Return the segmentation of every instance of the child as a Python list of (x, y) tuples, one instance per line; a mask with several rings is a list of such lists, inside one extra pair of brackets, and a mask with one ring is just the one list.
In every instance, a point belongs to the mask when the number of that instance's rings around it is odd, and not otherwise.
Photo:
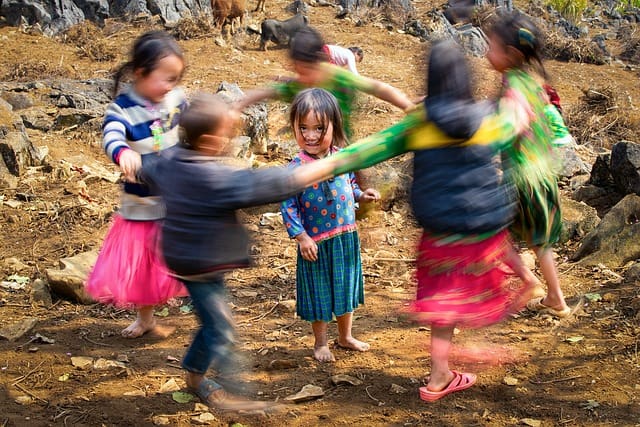
[[(316, 184), (284, 202), (281, 207), (284, 222), (289, 236), (296, 239), (299, 248), (297, 262), (296, 286), (297, 292), (297, 314), (303, 319), (311, 322), (315, 341), (313, 354), (315, 359), (321, 362), (334, 362), (335, 358), (329, 348), (327, 334), (328, 325), (335, 313), (338, 329), (337, 346), (359, 351), (367, 351), (370, 345), (354, 338), (351, 333), (353, 312), (358, 305), (364, 302), (363, 279), (360, 256), (360, 243), (356, 229), (355, 202), (379, 200), (380, 194), (372, 188), (362, 192), (356, 182), (354, 173), (339, 176)], [(325, 90), (316, 88), (303, 90), (294, 98), (290, 112), (290, 120), (296, 140), (301, 150), (292, 161), (293, 166), (311, 163), (335, 153), (345, 142), (341, 113), (335, 97)]]
[(566, 304), (560, 285), (553, 254), (552, 245), (558, 241), (561, 229), (561, 219), (558, 190), (551, 144), (552, 136), (544, 110), (549, 101), (546, 93), (537, 79), (546, 79), (546, 73), (540, 57), (542, 39), (539, 31), (530, 19), (524, 15), (516, 12), (502, 15), (489, 32), (489, 47), (487, 57), (493, 68), (503, 75), (503, 92), (499, 105), (501, 110), (514, 110), (527, 111), (518, 119), (528, 123), (528, 131), (520, 133), (505, 155), (505, 162), (519, 192), (519, 211), (512, 229), (514, 237), (527, 242), (534, 250), (539, 261), (542, 273), (547, 283), (547, 295), (533, 298), (526, 306), (531, 310), (545, 312), (561, 318), (568, 316), (571, 310)]
[(424, 102), (426, 109), (419, 109), (407, 115), (400, 123), (347, 147), (333, 156), (334, 161), (347, 161), (346, 165), (336, 167), (335, 174), (366, 167), (408, 151), (414, 151), (414, 176), (411, 194), (411, 202), (416, 218), (424, 229), (417, 258), (417, 299), (410, 307), (416, 318), (431, 323), (431, 373), (427, 385), (420, 388), (420, 397), (427, 402), (435, 401), (451, 393), (471, 387), (477, 381), (474, 374), (449, 370), (448, 360), (454, 328), (458, 326), (480, 327), (497, 322), (521, 307), (530, 295), (531, 285), (507, 286), (502, 264), (510, 261), (518, 274), (525, 275), (522, 264), (511, 246), (508, 229), (515, 211), (514, 192), (510, 182), (505, 179), (496, 157), (509, 143), (519, 128), (514, 128), (513, 112), (494, 113), (491, 104), (474, 102), (470, 85), (470, 72), (463, 54), (454, 42), (440, 42), (433, 46), (429, 60), (428, 95)]
[(331, 45), (325, 44), (322, 49), (328, 58), (328, 62), (347, 69), (356, 75), (359, 74), (357, 70), (356, 64), (362, 61), (364, 54), (363, 50), (359, 47), (355, 46), (347, 48), (335, 45)]
[(187, 287), (201, 324), (182, 362), (182, 366), (187, 370), (186, 383), (205, 403), (220, 410), (257, 411), (271, 408), (270, 402), (252, 401), (227, 393), (218, 382), (204, 376), (211, 365), (220, 375), (230, 371), (234, 364), (232, 349), (234, 328), (231, 312), (225, 300), (224, 272), (236, 268), (249, 266), (248, 237), (237, 216), (238, 209), (282, 200), (300, 192), (305, 186), (328, 178), (336, 163), (331, 159), (309, 163), (293, 170), (283, 168), (239, 169), (224, 165), (221, 158), (227, 145), (237, 114), (214, 96), (202, 94), (193, 98), (189, 108), (181, 115), (180, 124), (184, 132), (182, 144), (167, 150), (151, 162), (144, 164), (139, 178), (157, 188), (166, 204), (166, 215), (162, 227), (162, 250), (167, 264)]
[(320, 34), (314, 28), (306, 27), (297, 32), (290, 45), (289, 56), (292, 62), (296, 77), (287, 81), (275, 83), (268, 87), (247, 92), (245, 99), (239, 104), (239, 109), (268, 98), (276, 98), (290, 103), (296, 94), (306, 88), (317, 87), (325, 89), (337, 98), (342, 113), (345, 130), (347, 137), (352, 137), (352, 129), (349, 121), (357, 91), (361, 91), (377, 97), (405, 110), (413, 107), (413, 103), (409, 100), (405, 94), (389, 85), (375, 80), (354, 74), (338, 66), (326, 63), (328, 59), (323, 49), (324, 43)]
[[(187, 295), (181, 283), (169, 275), (166, 267), (155, 251), (159, 221), (164, 217), (164, 207), (160, 198), (145, 185), (135, 182), (135, 172), (140, 166), (142, 159), (155, 156), (160, 151), (176, 144), (178, 140), (178, 118), (186, 103), (184, 93), (176, 86), (182, 77), (185, 66), (182, 51), (170, 35), (161, 31), (152, 31), (144, 34), (135, 41), (129, 61), (120, 67), (115, 76), (114, 101), (107, 107), (103, 127), (103, 146), (110, 159), (119, 166), (124, 176), (124, 181), (120, 211), (116, 213), (94, 267), (88, 279), (87, 290), (97, 301), (122, 306), (137, 306), (137, 319), (121, 333), (124, 337), (135, 338), (152, 331), (162, 336), (168, 335), (168, 329), (157, 326), (153, 315), (154, 305), (161, 304), (176, 296)], [(121, 80), (128, 74), (132, 76), (132, 85), (118, 95)]]

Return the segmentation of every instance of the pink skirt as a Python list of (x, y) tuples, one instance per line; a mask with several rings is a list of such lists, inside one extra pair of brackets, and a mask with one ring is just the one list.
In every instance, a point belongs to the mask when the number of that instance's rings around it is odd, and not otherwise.
[(443, 243), (441, 238), (436, 238), (426, 233), (423, 234), (419, 247), (417, 270), (417, 280), (418, 284), (416, 300), (410, 305), (409, 311), (416, 320), (443, 327), (450, 326), (483, 327), (501, 321), (510, 314), (516, 312), (524, 306), (528, 288), (520, 281), (509, 281), (503, 265), (507, 255), (510, 241), (506, 230), (484, 240), (462, 240), (452, 243)]
[(159, 221), (133, 221), (127, 220), (116, 214), (102, 246), (95, 265), (87, 281), (86, 290), (96, 301), (121, 307), (144, 306), (162, 304), (174, 297), (189, 295), (181, 282), (171, 275), (160, 254), (159, 238), (161, 230)]

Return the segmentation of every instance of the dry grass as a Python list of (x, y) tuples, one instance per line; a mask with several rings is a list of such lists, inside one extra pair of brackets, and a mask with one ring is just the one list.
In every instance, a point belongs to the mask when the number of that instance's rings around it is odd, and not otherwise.
[(87, 58), (96, 61), (113, 61), (118, 55), (117, 50), (105, 40), (103, 32), (94, 24), (88, 21), (82, 23), (74, 26), (67, 30), (63, 36), (63, 42), (74, 45), (77, 49), (78, 56)]
[(176, 26), (172, 31), (174, 37), (179, 40), (187, 40), (201, 38), (210, 36), (214, 31), (214, 26), (209, 16), (205, 15), (200, 15), (193, 18), (184, 18), (179, 20)]
[(546, 33), (545, 53), (545, 57), (555, 59), (561, 61), (569, 61), (599, 65), (607, 64), (607, 58), (594, 43), (583, 39), (577, 40), (562, 36), (556, 30), (551, 30)]

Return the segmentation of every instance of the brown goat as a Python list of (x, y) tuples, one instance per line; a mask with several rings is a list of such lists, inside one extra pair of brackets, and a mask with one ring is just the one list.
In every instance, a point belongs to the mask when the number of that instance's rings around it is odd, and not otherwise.
[(236, 31), (235, 23), (238, 22), (242, 25), (244, 16), (246, 9), (246, 4), (245, 0), (211, 0), (211, 7), (215, 26), (221, 31), (226, 23), (230, 23), (231, 27), (231, 35)]

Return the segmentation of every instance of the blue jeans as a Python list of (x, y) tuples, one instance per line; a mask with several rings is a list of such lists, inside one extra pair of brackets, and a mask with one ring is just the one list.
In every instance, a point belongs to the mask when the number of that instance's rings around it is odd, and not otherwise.
[(190, 294), (195, 311), (199, 318), (201, 324), (182, 362), (182, 367), (190, 372), (204, 375), (210, 366), (220, 373), (230, 372), (235, 365), (233, 352), (234, 338), (234, 324), (231, 311), (226, 300), (226, 291), (222, 275), (218, 278), (210, 279), (205, 282), (199, 282), (183, 281)]

